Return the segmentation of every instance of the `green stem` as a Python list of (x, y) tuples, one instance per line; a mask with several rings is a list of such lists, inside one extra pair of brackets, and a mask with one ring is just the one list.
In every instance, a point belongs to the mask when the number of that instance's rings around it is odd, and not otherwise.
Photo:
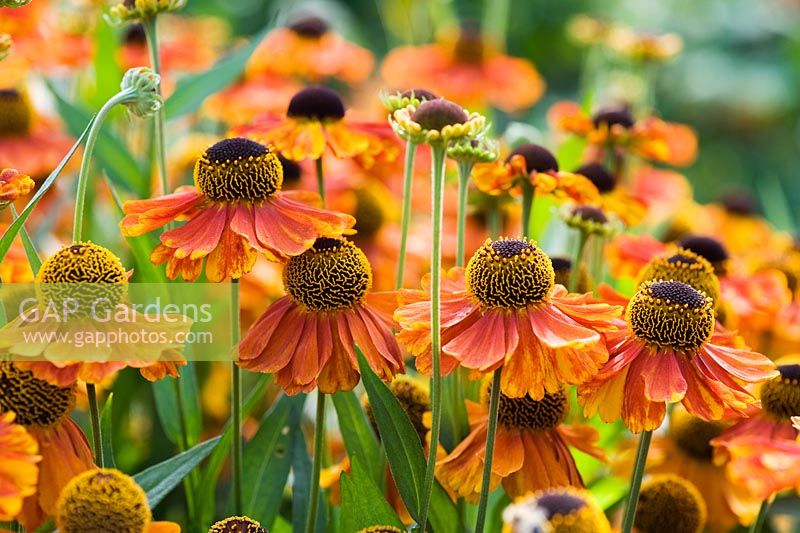
[(486, 517), (491, 477), (496, 432), (498, 417), (500, 393), (500, 386), (502, 366), (494, 371), (489, 406), (489, 415), (487, 437), (482, 477), (481, 490), (479, 500), (475, 533), (482, 533)]
[(73, 226), (73, 241), (78, 242), (82, 240), (83, 221), (85, 208), (86, 192), (88, 187), (90, 163), (93, 150), (103, 123), (108, 114), (116, 105), (124, 103), (135, 98), (135, 92), (132, 90), (125, 90), (118, 93), (112, 97), (101, 107), (93, 121), (86, 139), (86, 143), (79, 173), (76, 196)]
[(511, 5), (511, 0), (490, 0), (483, 3), (485, 26), (490, 36), (501, 44), (502, 48), (505, 49), (509, 17)]
[(581, 266), (588, 238), (588, 234), (580, 230), (577, 248), (571, 262), (570, 275), (568, 281), (568, 290), (571, 294), (577, 291), (580, 278)]
[(503, 227), (503, 214), (499, 203), (496, 199), (492, 198), (487, 215), (487, 225), (490, 238), (494, 240), (499, 237)]
[(319, 504), (320, 484), (319, 486), (325, 435), (325, 417), (326, 395), (318, 391), (317, 396), (314, 450), (311, 482), (310, 486), (308, 516), (305, 529), (306, 533), (313, 533), (316, 529), (317, 513)]
[(322, 206), (325, 207), (326, 205), (326, 198), (324, 182), (323, 163), (321, 155), (320, 158), (316, 159), (315, 163), (318, 192), (322, 202)]
[(440, 311), (441, 269), (441, 243), (444, 177), (445, 171), (445, 145), (433, 145), (432, 150), (432, 249), (430, 270), (431, 274), (431, 348), (433, 365), (431, 383), (432, 422), (430, 447), (420, 507), (420, 530), (425, 533), (431, 496), (434, 484), (436, 456), (438, 448), (442, 409), (442, 382), (440, 365), (441, 351)]
[(643, 431), (641, 435), (634, 465), (633, 475), (629, 494), (625, 510), (622, 528), (622, 533), (631, 533), (634, 524), (640, 490), (651, 439), (652, 435), (652, 431)]
[(413, 175), (417, 144), (408, 139), (406, 145), (404, 173), (401, 224), (401, 236), (397, 268), (395, 288), (398, 289), (402, 287), (404, 275), (406, 252), (408, 233), (411, 216)]
[(605, 238), (596, 235), (593, 240), (591, 254), (589, 262), (590, 267), (589, 272), (589, 282), (595, 286), (603, 281), (604, 277), (604, 268), (603, 253), (605, 246)]
[(104, 468), (104, 460), (99, 405), (95, 385), (87, 382), (86, 386), (90, 415), (95, 461), (98, 467)]
[(535, 191), (534, 186), (528, 181), (526, 180), (521, 183), (522, 195), (522, 218), (521, 222), (522, 226), (522, 233), (524, 237), (530, 237), (531, 233), (531, 217), (533, 206)]
[[(162, 106), (155, 115), (155, 137), (156, 151), (162, 190), (164, 195), (168, 194), (168, 185), (166, 165), (166, 148), (165, 125), (166, 121), (164, 107)], [(161, 76), (160, 61), (158, 50), (157, 21), (157, 17), (149, 17), (143, 21), (143, 26), (147, 39), (149, 55), (152, 71)], [(158, 95), (161, 96), (161, 84), (159, 83), (156, 88)]]
[(457, 238), (456, 267), (464, 266), (466, 220), (469, 180), (473, 165), (472, 163), (463, 162), (458, 165), (459, 175), (458, 208), (457, 223)]
[(757, 516), (755, 520), (751, 525), (749, 529), (749, 533), (760, 533), (762, 530), (767, 518), (768, 512), (772, 502), (772, 498), (768, 498), (762, 502)]
[[(240, 516), (243, 512), (242, 480), (243, 476), (242, 458), (243, 452), (242, 427), (242, 395), (241, 370), (233, 360), (231, 369), (232, 449), (232, 480), (234, 496), (234, 513)], [(238, 279), (231, 279), (231, 310), (230, 325), (233, 345), (237, 347), (240, 337), (239, 296), (239, 286)]]
[[(181, 385), (178, 379), (172, 379), (176, 400), (176, 405), (178, 412), (180, 431), (180, 441), (178, 444), (179, 451), (184, 452), (190, 448), (188, 433), (188, 429), (185, 412), (183, 393)], [(190, 521), (195, 516), (194, 493), (193, 480), (196, 480), (196, 471), (193, 470), (191, 474), (183, 478), (183, 483), (187, 507), (187, 511)]]

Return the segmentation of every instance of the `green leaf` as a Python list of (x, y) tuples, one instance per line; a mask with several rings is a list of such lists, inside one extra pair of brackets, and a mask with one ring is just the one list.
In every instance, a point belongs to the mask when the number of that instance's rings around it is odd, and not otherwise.
[(389, 525), (404, 529), (403, 524), (365, 468), (360, 457), (350, 455), (351, 474), (341, 474), (340, 479), (341, 503), (342, 511), (340, 521), (340, 530), (344, 532), (354, 532), (371, 526), (382, 525)]
[(607, 510), (620, 502), (628, 493), (628, 484), (620, 479), (612, 476), (608, 476), (591, 485), (589, 490), (597, 503), (602, 509)]
[[(292, 487), (292, 523), (294, 531), (305, 531), (306, 521), (308, 513), (312, 467), (312, 463), (303, 433), (299, 431), (295, 433), (293, 447), (293, 457), (292, 468), (294, 477)], [(315, 533), (326, 533), (327, 513), (328, 509), (327, 500), (323, 495), (319, 499)]]
[[(36, 275), (41, 267), (42, 263), (34, 244), (23, 224), (20, 230), (20, 235), (26, 254), (28, 261), (34, 275)], [(10, 204), (10, 209), (15, 220), (19, 216), (13, 204)]]
[(215, 437), (199, 444), (190, 449), (156, 465), (150, 467), (134, 476), (134, 480), (139, 484), (146, 493), (149, 505), (152, 510), (202, 461), (210, 454), (220, 441), (221, 437)]
[(570, 136), (561, 143), (555, 154), (561, 168), (572, 169), (579, 167), (587, 144), (586, 139), (576, 136)]
[[(98, 164), (108, 175), (111, 180), (119, 187), (135, 193), (140, 197), (148, 196), (150, 189), (150, 174), (146, 167), (139, 164), (134, 158), (121, 139), (109, 129), (108, 120), (101, 128), (92, 154)], [(82, 107), (71, 103), (61, 96), (56, 88), (49, 81), (47, 85), (55, 99), (59, 114), (65, 123), (68, 130), (72, 135), (76, 135), (92, 116), (91, 112)]]
[(94, 108), (99, 108), (109, 99), (115, 95), (120, 85), (123, 74), (118, 59), (119, 39), (114, 28), (110, 24), (95, 24), (93, 35), (93, 66), (94, 73), (93, 80), (94, 90), (88, 103)]
[[(361, 375), (389, 462), (390, 468), (400, 494), (412, 517), (418, 519), (422, 498), (426, 461), (419, 437), (410, 420), (397, 399), (373, 371), (359, 350), (357, 351)], [(463, 529), (459, 515), (452, 501), (439, 483), (435, 481), (429, 508), (429, 518), (434, 531), (450, 531)]]
[(199, 398), (194, 366), (189, 363), (181, 369), (181, 374), (179, 379), (172, 378), (155, 381), (152, 385), (157, 413), (165, 433), (173, 444), (179, 444), (182, 440), (182, 433), (180, 413), (176, 387), (180, 387), (182, 398), (183, 416), (187, 426), (186, 430), (189, 446), (194, 445), (198, 440), (201, 428)]
[(102, 410), (100, 423), (102, 434), (102, 452), (105, 468), (115, 468), (115, 464), (113, 448), (113, 426), (112, 422), (113, 416), (113, 392), (108, 397)]
[(352, 391), (334, 393), (331, 397), (333, 401), (347, 454), (351, 457), (360, 457), (365, 465), (370, 468), (370, 477), (377, 482), (383, 478), (384, 460), (376, 437), (365, 413), (360, 403)]
[(93, 117), (86, 126), (73, 146), (59, 164), (45, 180), (23, 210), (7, 229), (0, 241), (0, 262), (4, 259), (15, 238), (22, 228), (25, 222), (30, 215), (37, 204), (53, 184), (84, 139), (90, 129)]
[[(197, 499), (200, 516), (201, 529), (206, 530), (213, 522), (216, 501), (215, 494), (218, 479), (223, 466), (229, 455), (232, 438), (232, 428), (228, 422), (222, 433), (219, 444), (212, 453), (207, 465), (203, 471), (197, 492)], [(246, 417), (263, 398), (272, 378), (271, 374), (261, 375), (242, 406), (242, 418)]]
[(208, 70), (198, 74), (186, 76), (179, 81), (174, 92), (166, 101), (164, 105), (164, 110), (167, 121), (197, 110), (206, 98), (224, 89), (235, 82), (244, 70), (250, 57), (265, 36), (272, 28), (273, 24), (271, 23), (249, 43), (218, 62)]
[(287, 479), (292, 465), (292, 444), (295, 432), (299, 427), (305, 395), (293, 396), (282, 396), (262, 420), (258, 432), (244, 449), (243, 460), (243, 513), (257, 520), (269, 530), (278, 513)]

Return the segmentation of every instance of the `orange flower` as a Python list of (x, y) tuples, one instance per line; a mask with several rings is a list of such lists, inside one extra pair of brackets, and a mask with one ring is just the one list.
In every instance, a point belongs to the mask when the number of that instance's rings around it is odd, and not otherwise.
[(56, 167), (72, 145), (72, 140), (60, 131), (53, 122), (36, 114), (31, 105), (27, 92), (19, 86), (0, 88), (0, 168), (16, 166), (23, 169), (35, 179), (44, 178)]
[(348, 120), (345, 116), (345, 107), (339, 95), (331, 89), (320, 86), (313, 86), (302, 90), (293, 96), (289, 103), (285, 117), (274, 114), (261, 115), (248, 125), (234, 128), (234, 132), (273, 146), (286, 158), (297, 161), (308, 159), (320, 159), (328, 148), (336, 157), (375, 156), (388, 150), (390, 160), (399, 152), (395, 138), (389, 125)]
[[(501, 392), (509, 397), (518, 398), (527, 395), (539, 400), (547, 393), (557, 393), (564, 384), (578, 384), (590, 379), (607, 359), (608, 355), (599, 331), (614, 331), (621, 308), (597, 302), (588, 295), (568, 294), (563, 286), (554, 284), (554, 272), (549, 257), (529, 240), (503, 239), (494, 242), (487, 239), (483, 246), (473, 255), (466, 268), (452, 268), (442, 279), (442, 375), (449, 374), (459, 365), (482, 372), (490, 372), (502, 366)], [(400, 290), (400, 306), (394, 314), (401, 328), (398, 338), (416, 358), (417, 369), (428, 374), (431, 369), (429, 278), (423, 279), (423, 290)]]
[(692, 189), (687, 179), (681, 174), (672, 170), (658, 168), (647, 165), (639, 165), (632, 174), (630, 190), (632, 195), (646, 206), (646, 221), (654, 226), (663, 222), (673, 216), (683, 206), (691, 202), (692, 194)]
[[(571, 426), (563, 424), (568, 410), (568, 399), (564, 388), (544, 395), (539, 401), (527, 396), (511, 398), (501, 393), (491, 481), (492, 490), (502, 483), (506, 493), (513, 499), (538, 490), (561, 486), (584, 487), (583, 481), (568, 447), (572, 446), (601, 460), (605, 460), (604, 451), (598, 446), (599, 434), (589, 426)], [(437, 476), (444, 485), (458, 496), (473, 502), (477, 500), (480, 490), (488, 427), (488, 403), (491, 383), (487, 378), (481, 392), (481, 404), (466, 400), (471, 430), (470, 434), (445, 458), (437, 461)]]
[(342, 36), (330, 29), (325, 20), (315, 16), (306, 16), (297, 19), (286, 26), (270, 32), (254, 52), (247, 66), (246, 76), (266, 74), (288, 77), (296, 77), (315, 82), (328, 78), (338, 78), (349, 84), (357, 84), (365, 80), (373, 70), (374, 60), (370, 51), (345, 40)]
[(574, 171), (575, 175), (583, 176), (590, 180), (600, 194), (596, 200), (590, 202), (590, 205), (599, 207), (604, 211), (612, 213), (627, 226), (634, 226), (640, 223), (646, 215), (647, 209), (645, 204), (618, 182), (617, 178), (605, 167), (598, 163), (589, 163), (580, 167)]
[(666, 251), (667, 246), (647, 233), (637, 235), (627, 234), (621, 234), (607, 245), (605, 252), (613, 276), (618, 278), (623, 277), (633, 278), (637, 277), (642, 269), (656, 256)]
[(714, 334), (715, 322), (712, 299), (682, 282), (654, 280), (642, 283), (626, 310), (627, 328), (604, 334), (610, 357), (595, 378), (579, 387), (578, 394), (586, 415), (591, 416), (598, 412), (602, 420), (609, 422), (621, 417), (630, 431), (654, 430), (662, 424), (667, 403), (682, 402), (689, 412), (704, 420), (716, 420), (722, 417), (727, 408), (741, 413), (758, 401), (749, 390), (750, 384), (767, 380), (777, 375), (774, 364), (763, 355), (725, 344)]
[(0, 208), (17, 199), (21, 196), (28, 194), (33, 188), (35, 184), (29, 176), (21, 174), (15, 169), (6, 168), (0, 171)]
[[(0, 279), (4, 283), (26, 283), (34, 281), (34, 274), (28, 261), (27, 256), (20, 237), (18, 235), (14, 240), (8, 252), (0, 264)], [(4, 233), (7, 230), (8, 224), (0, 223), (0, 233)]]
[[(740, 524), (744, 525), (750, 523), (757, 513), (761, 502), (739, 484), (734, 482), (726, 473), (726, 464), (715, 464), (713, 457), (713, 448), (710, 442), (724, 431), (726, 425), (718, 421), (705, 421), (689, 414), (682, 406), (678, 405), (670, 413), (668, 431), (662, 435), (654, 435), (647, 463), (647, 471), (657, 474), (675, 474), (695, 485), (703, 496), (708, 508), (708, 516), (706, 528), (713, 533), (726, 533)], [(629, 477), (633, 463), (629, 463), (627, 471), (622, 475)]]
[(124, 236), (136, 236), (163, 226), (175, 220), (188, 219), (186, 225), (163, 232), (161, 242), (152, 253), (151, 260), (156, 264), (167, 263), (167, 274), (172, 280), (179, 275), (190, 281), (199, 277), (205, 258), (208, 280), (219, 282), (229, 277), (238, 278), (251, 270), (259, 251), (277, 260), (300, 254), (311, 246), (318, 236), (337, 236), (347, 232), (355, 222), (352, 217), (319, 209), (308, 204), (319, 200), (314, 193), (295, 191), (282, 192), (283, 169), (276, 155), (263, 145), (243, 138), (228, 138), (210, 147), (195, 165), (195, 187), (181, 187), (173, 194), (153, 199), (126, 202), (123, 208), (125, 216), (120, 224)]
[(0, 413), (0, 457), (0, 486), (2, 490), (0, 497), (0, 521), (11, 521), (21, 512), (24, 498), (33, 495), (36, 491), (36, 486), (38, 475), (38, 468), (37, 464), (42, 458), (37, 455), (38, 445), (36, 441), (26, 430), (24, 426), (14, 423), (16, 416), (14, 412), (8, 411), (3, 404)]
[(726, 446), (731, 458), (727, 468), (729, 475), (738, 483), (746, 487), (758, 498), (765, 500), (786, 489), (800, 490), (800, 445), (795, 441), (782, 440), (777, 441), (755, 435), (739, 437), (731, 440)]
[(404, 371), (403, 357), (391, 330), (393, 323), (383, 310), (395, 304), (394, 294), (369, 293), (372, 281), (371, 267), (362, 251), (344, 238), (318, 238), (309, 250), (288, 260), (283, 275), (287, 295), (273, 303), (253, 325), (240, 343), (238, 365), (248, 370), (275, 374), (277, 382), (289, 395), (310, 391), (318, 386), (321, 393), (330, 393), (352, 389), (359, 380), (358, 364), (354, 349), (356, 343), (375, 372), (387, 382), (396, 374)]
[[(16, 412), (16, 423), (22, 425), (38, 444), (38, 452), (41, 457), (38, 470), (38, 481), (33, 482), (37, 490), (27, 492), (18, 520), (29, 530), (34, 530), (55, 514), (58, 495), (72, 477), (93, 467), (92, 453), (82, 432), (69, 416), (75, 402), (76, 386), (58, 387), (36, 378), (31, 372), (24, 371), (11, 362), (0, 362), (0, 383), (3, 393), (0, 397), (0, 413)], [(35, 453), (36, 447), (28, 447), (30, 453)], [(35, 471), (25, 475), (35, 475)], [(4, 459), (3, 468), (7, 464)]]
[[(100, 344), (90, 348), (88, 339), (110, 339), (111, 335), (144, 337), (165, 335), (170, 340), (184, 334), (191, 328), (191, 322), (172, 319), (156, 320), (137, 311), (132, 307), (128, 309), (130, 319), (122, 322), (93, 320), (80, 313), (80, 308), (90, 304), (79, 302), (87, 294), (79, 289), (65, 293), (67, 285), (92, 285), (91, 291), (100, 297), (117, 303), (127, 290), (128, 274), (117, 257), (106, 248), (87, 242), (68, 245), (49, 257), (42, 265), (36, 277), (37, 293), (44, 295), (37, 308), (38, 315), (22, 313), (0, 329), (0, 348), (13, 355), (18, 368), (32, 371), (37, 378), (62, 387), (71, 385), (79, 379), (96, 384), (125, 367), (139, 368), (142, 375), (151, 381), (178, 376), (177, 365), (185, 364), (181, 355), (183, 345), (173, 340), (155, 344), (126, 342)], [(79, 303), (71, 317), (48, 314), (49, 306), (62, 306), (70, 298)], [(47, 290), (47, 284), (55, 284), (54, 288)]]
[(478, 28), (462, 27), (456, 36), (451, 33), (444, 36), (440, 42), (421, 46), (405, 46), (394, 49), (386, 56), (381, 70), (383, 78), (390, 87), (420, 86), (471, 109), (485, 109), (489, 104), (511, 114), (531, 107), (542, 95), (545, 88), (545, 82), (533, 65), (524, 59), (507, 56), (486, 42)]
[(286, 109), (293, 96), (303, 87), (297, 82), (269, 74), (258, 75), (258, 76), (248, 77), (233, 85), (207, 98), (203, 106), (204, 114), (227, 125), (248, 123), (264, 113), (279, 114)]
[(577, 103), (563, 101), (555, 104), (548, 112), (548, 121), (559, 131), (586, 138), (592, 147), (600, 149), (619, 149), (648, 160), (680, 166), (690, 165), (696, 157), (697, 149), (697, 140), (695, 132), (686, 125), (666, 122), (655, 117), (650, 117), (636, 121), (627, 107), (599, 109), (593, 116), (586, 115)]
[(581, 205), (599, 200), (599, 193), (596, 186), (584, 176), (579, 174), (559, 171), (558, 162), (550, 151), (539, 145), (528, 143), (517, 147), (502, 161), (498, 160), (492, 163), (476, 164), (472, 175), (478, 189), (493, 196), (517, 192), (520, 183), (526, 181), (533, 185), (538, 195), (550, 195), (560, 200), (569, 199)]

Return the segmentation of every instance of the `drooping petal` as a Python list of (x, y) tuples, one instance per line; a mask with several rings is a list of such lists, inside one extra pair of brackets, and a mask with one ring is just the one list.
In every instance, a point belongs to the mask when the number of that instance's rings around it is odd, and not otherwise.
[(205, 199), (195, 187), (181, 187), (175, 193), (153, 199), (128, 201), (123, 206), (123, 211), (126, 215), (120, 223), (120, 228), (124, 236), (138, 236), (168, 224), (195, 207)]

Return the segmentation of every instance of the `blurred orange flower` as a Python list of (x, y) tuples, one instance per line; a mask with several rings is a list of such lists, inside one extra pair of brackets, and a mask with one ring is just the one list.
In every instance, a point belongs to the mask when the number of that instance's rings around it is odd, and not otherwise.
[(37, 455), (38, 445), (36, 441), (26, 430), (24, 426), (15, 423), (16, 413), (8, 411), (6, 406), (0, 404), (0, 486), (2, 490), (0, 497), (0, 521), (10, 521), (16, 518), (21, 512), (24, 498), (33, 495), (36, 491), (38, 472), (37, 464), (42, 458)]
[(4, 168), (0, 173), (0, 208), (31, 192), (35, 184), (29, 176), (19, 173), (16, 169)]

